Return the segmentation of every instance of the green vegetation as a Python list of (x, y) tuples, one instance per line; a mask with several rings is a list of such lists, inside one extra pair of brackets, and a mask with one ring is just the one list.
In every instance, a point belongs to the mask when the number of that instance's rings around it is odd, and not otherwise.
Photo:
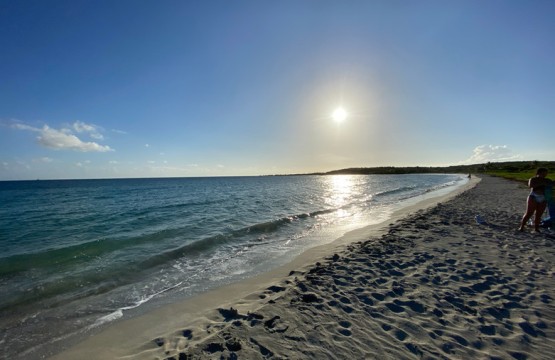
[(546, 162), (535, 161), (531, 162), (519, 162), (497, 163), (492, 164), (488, 162), (488, 166), (481, 172), (483, 173), (491, 175), (524, 182), (527, 182), (529, 178), (535, 176), (537, 168), (544, 167), (548, 169), (551, 178), (555, 177), (555, 162)]
[(519, 172), (497, 171), (493, 171), (487, 172), (485, 173), (494, 176), (502, 177), (507, 179), (519, 181), (523, 182), (527, 182), (529, 179), (535, 175), (535, 170), (531, 171)]
[(520, 161), (516, 162), (490, 162), (482, 164), (462, 165), (443, 167), (388, 167), (356, 168), (343, 169), (322, 173), (315, 173), (310, 175), (326, 175), (347, 174), (354, 175), (358, 174), (362, 175), (375, 174), (400, 174), (423, 173), (445, 173), (486, 174), (519, 181), (525, 181), (534, 176), (537, 168), (544, 167), (548, 169), (549, 173), (548, 177), (555, 178), (555, 161)]

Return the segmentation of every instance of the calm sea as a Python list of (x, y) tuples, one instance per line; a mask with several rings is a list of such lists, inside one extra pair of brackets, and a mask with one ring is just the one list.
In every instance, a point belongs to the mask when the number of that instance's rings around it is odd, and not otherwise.
[(332, 241), (348, 231), (385, 220), (396, 210), (418, 199), (448, 191), (467, 182), (463, 175), (384, 175), (356, 176), (339, 175), (335, 176), (303, 176), (86, 180), (0, 182), (0, 356), (4, 358), (37, 357), (47, 354), (60, 343), (65, 343), (75, 335), (84, 334), (117, 319), (150, 307), (174, 301), (257, 274), (285, 263), (308, 248)]

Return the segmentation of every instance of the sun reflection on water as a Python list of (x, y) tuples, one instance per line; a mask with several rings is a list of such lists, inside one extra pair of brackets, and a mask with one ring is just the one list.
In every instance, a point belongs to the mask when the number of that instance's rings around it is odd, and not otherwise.
[(357, 190), (357, 184), (356, 177), (352, 175), (335, 175), (329, 177), (327, 187), (326, 203), (332, 207), (339, 210), (337, 214), (340, 217), (348, 216), (349, 214), (344, 207), (350, 204)]

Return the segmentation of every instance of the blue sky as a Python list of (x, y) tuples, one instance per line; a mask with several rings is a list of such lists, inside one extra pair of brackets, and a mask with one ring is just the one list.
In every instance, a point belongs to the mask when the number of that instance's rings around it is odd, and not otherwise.
[[(555, 106), (555, 1), (466, 0), (456, 1), (332, 1), (322, 0), (266, 1), (162, 1), (0, 0), (0, 179), (250, 175), (325, 171), (356, 166), (425, 166), (512, 160), (555, 160), (554, 132)], [(341, 124), (332, 119), (331, 113), (342, 106), (349, 115)]]

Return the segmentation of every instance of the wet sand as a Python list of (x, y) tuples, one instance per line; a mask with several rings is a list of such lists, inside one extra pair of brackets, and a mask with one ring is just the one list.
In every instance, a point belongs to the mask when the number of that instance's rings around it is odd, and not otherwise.
[[(485, 176), (470, 190), (417, 204), (396, 214), (390, 222), (353, 232), (331, 244), (310, 250), (286, 266), (250, 280), (215, 290), (186, 301), (159, 309), (137, 318), (115, 324), (105, 331), (54, 357), (58, 359), (112, 359), (413, 359), (550, 359), (555, 345), (555, 237), (553, 232), (537, 233), (516, 231), (524, 209), (527, 190), (522, 184)], [(487, 222), (479, 225), (474, 218), (478, 213)]]

